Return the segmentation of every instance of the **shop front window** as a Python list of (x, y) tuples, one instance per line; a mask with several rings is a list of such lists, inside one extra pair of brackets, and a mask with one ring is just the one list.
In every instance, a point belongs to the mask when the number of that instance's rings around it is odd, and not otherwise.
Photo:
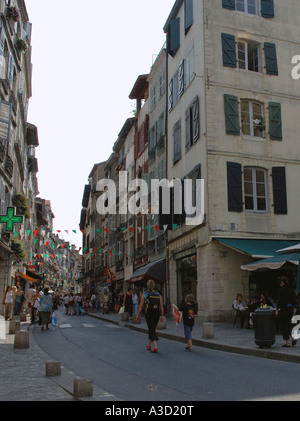
[(178, 289), (177, 294), (178, 305), (182, 304), (186, 295), (191, 294), (195, 295), (194, 296), (197, 300), (197, 263), (196, 254), (179, 260), (177, 262), (178, 281), (177, 285)]

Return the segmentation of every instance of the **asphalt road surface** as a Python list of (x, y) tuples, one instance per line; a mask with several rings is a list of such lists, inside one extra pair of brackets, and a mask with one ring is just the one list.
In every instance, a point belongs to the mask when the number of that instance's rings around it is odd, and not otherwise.
[(147, 335), (119, 326), (87, 316), (69, 316), (64, 314), (64, 310), (56, 311), (58, 327), (53, 327), (48, 331), (42, 331), (37, 325), (33, 331), (34, 338), (40, 348), (46, 352), (53, 361), (60, 361), (62, 365), (80, 377), (93, 379), (94, 384), (123, 401), (148, 401), (157, 402), (161, 401), (184, 402), (201, 401), (300, 400), (300, 364), (275, 361), (195, 347), (193, 353), (185, 351), (185, 344), (161, 338), (158, 343), (159, 351), (156, 355), (146, 350)]

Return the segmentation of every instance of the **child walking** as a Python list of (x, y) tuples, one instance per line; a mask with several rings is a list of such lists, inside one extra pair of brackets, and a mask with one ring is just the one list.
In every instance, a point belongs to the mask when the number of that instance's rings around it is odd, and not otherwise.
[(196, 303), (193, 295), (192, 294), (188, 294), (185, 298), (183, 305), (179, 309), (173, 304), (172, 306), (178, 310), (182, 311), (182, 316), (184, 328), (185, 338), (187, 339), (187, 343), (186, 350), (190, 352), (194, 351), (193, 350), (192, 347), (192, 331), (194, 324), (194, 318), (196, 311)]

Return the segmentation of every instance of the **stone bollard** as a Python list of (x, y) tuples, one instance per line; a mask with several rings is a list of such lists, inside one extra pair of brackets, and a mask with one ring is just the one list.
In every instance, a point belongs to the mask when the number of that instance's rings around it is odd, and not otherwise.
[(93, 380), (76, 378), (74, 379), (73, 388), (73, 393), (75, 398), (86, 397), (94, 396), (93, 395)]
[(22, 322), (26, 322), (27, 320), (27, 315), (25, 313), (21, 313), (23, 314), (20, 314), (20, 321)]
[(124, 312), (122, 313), (121, 314), (121, 321), (124, 322), (129, 321), (129, 317), (128, 312)]
[(61, 363), (59, 362), (46, 362), (45, 369), (46, 367), (46, 376), (49, 377), (57, 376), (61, 376)]
[(206, 339), (213, 339), (214, 337), (214, 323), (203, 323), (203, 338)]
[(132, 317), (132, 323), (135, 324), (139, 324), (142, 322), (138, 321), (137, 320), (137, 316), (135, 313)]
[(29, 348), (29, 332), (27, 331), (18, 331), (15, 333), (14, 348), (19, 349), (24, 349)]
[(161, 323), (160, 319), (157, 325), (157, 329), (159, 329), (157, 330), (166, 329), (166, 317), (163, 317), (163, 321)]
[(18, 319), (13, 319), (13, 317), (10, 321), (9, 328), (9, 334), (14, 334), (18, 331), (20, 331), (20, 320)]

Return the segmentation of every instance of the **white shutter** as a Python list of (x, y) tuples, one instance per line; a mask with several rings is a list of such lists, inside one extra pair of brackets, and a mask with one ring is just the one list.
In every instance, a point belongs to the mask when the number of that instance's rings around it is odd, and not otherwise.
[(183, 96), (182, 95), (184, 91), (184, 60), (181, 61), (179, 68), (179, 77), (178, 75), (179, 81), (179, 96)]
[(0, 198), (0, 211), (1, 215), (4, 215), (5, 213), (5, 183), (1, 181)]

